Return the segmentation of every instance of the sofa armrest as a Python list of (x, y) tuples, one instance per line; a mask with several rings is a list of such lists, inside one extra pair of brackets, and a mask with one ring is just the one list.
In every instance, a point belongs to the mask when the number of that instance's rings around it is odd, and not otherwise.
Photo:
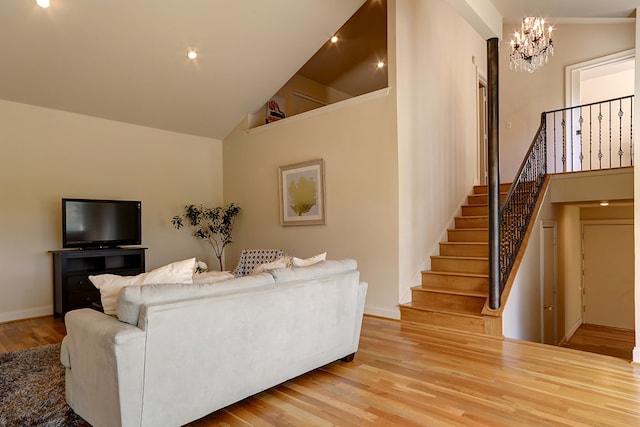
[(122, 425), (139, 425), (141, 417), (144, 365), (145, 333), (135, 326), (118, 321), (117, 319), (91, 309), (81, 309), (68, 312), (65, 317), (67, 335), (62, 342), (61, 359), (66, 368), (66, 397), (69, 404), (80, 416), (93, 425), (105, 425), (117, 421)]

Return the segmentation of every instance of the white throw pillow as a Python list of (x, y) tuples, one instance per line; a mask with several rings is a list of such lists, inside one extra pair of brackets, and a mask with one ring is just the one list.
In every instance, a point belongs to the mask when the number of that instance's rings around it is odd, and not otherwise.
[(93, 285), (100, 290), (102, 306), (105, 314), (111, 315), (116, 314), (116, 305), (118, 292), (122, 288), (128, 286), (140, 285), (144, 279), (143, 275), (133, 276), (122, 276), (111, 274), (100, 274), (102, 275), (88, 276)]
[(302, 259), (294, 257), (293, 258), (292, 262), (294, 267), (303, 267), (312, 265), (322, 261), (326, 260), (327, 251), (323, 253), (316, 255), (312, 257), (304, 259)]
[(172, 263), (146, 273), (142, 273), (136, 276), (122, 276), (111, 274), (91, 275), (89, 278), (93, 285), (100, 290), (102, 306), (105, 314), (112, 315), (116, 315), (116, 305), (118, 293), (122, 287), (150, 284), (183, 283), (193, 283), (193, 274), (196, 263), (196, 258), (186, 260)]
[(255, 267), (249, 275), (255, 275), (271, 270), (279, 268), (285, 268), (291, 265), (291, 257), (283, 257), (271, 262), (260, 264)]
[(142, 284), (153, 284), (176, 283), (193, 283), (193, 275), (195, 270), (196, 262), (196, 258), (192, 258), (182, 261), (174, 262), (146, 273), (143, 273), (145, 276)]

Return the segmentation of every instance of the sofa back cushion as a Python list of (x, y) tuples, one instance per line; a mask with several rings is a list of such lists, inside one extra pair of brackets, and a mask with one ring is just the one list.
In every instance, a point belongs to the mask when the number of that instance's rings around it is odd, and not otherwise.
[(319, 262), (309, 266), (274, 269), (269, 271), (275, 280), (276, 284), (289, 283), (289, 282), (315, 279), (336, 274), (357, 270), (357, 262), (352, 259), (344, 259), (342, 260), (328, 260)]
[(270, 274), (264, 273), (259, 275), (249, 276), (207, 284), (196, 283), (192, 284), (156, 284), (126, 287), (121, 289), (117, 301), (117, 315), (119, 320), (134, 325), (138, 325), (140, 314), (140, 306), (148, 304), (154, 304), (185, 300), (217, 295), (223, 295), (246, 291), (261, 287), (273, 285), (275, 281)]

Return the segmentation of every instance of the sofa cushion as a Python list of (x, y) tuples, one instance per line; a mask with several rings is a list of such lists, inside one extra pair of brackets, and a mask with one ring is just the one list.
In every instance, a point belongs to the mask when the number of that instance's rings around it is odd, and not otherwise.
[(259, 287), (273, 285), (275, 282), (273, 277), (266, 273), (258, 275), (236, 278), (208, 284), (197, 283), (191, 284), (153, 284), (141, 286), (130, 286), (121, 289), (117, 301), (117, 315), (119, 320), (130, 324), (137, 325), (139, 320), (140, 309), (142, 305), (184, 300), (208, 296), (223, 295), (246, 291)]
[(274, 277), (276, 284), (292, 282), (298, 280), (306, 280), (324, 277), (329, 275), (341, 273), (357, 269), (357, 262), (352, 259), (345, 259), (341, 260), (328, 260), (319, 262), (309, 266), (301, 267), (282, 268), (268, 271)]

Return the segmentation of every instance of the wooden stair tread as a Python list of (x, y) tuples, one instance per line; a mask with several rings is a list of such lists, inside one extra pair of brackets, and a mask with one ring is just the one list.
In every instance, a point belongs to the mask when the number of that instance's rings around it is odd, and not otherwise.
[(488, 274), (465, 273), (457, 272), (445, 272), (429, 270), (424, 270), (420, 272), (422, 273), (420, 274), (431, 274), (446, 275), (462, 277), (486, 278), (488, 278)]
[(439, 309), (414, 305), (410, 302), (402, 304), (399, 304), (400, 307), (424, 312), (435, 313), (443, 314), (482, 320), (483, 318), (482, 314), (478, 313), (472, 313), (468, 311), (463, 310), (459, 310), (448, 308)]
[(435, 287), (415, 286), (410, 289), (420, 292), (426, 292), (441, 293), (453, 295), (458, 295), (483, 298), (488, 298), (487, 292), (471, 290), (461, 289), (453, 289), (449, 288)]
[(487, 231), (488, 229), (488, 227), (481, 227), (479, 228), (466, 228), (462, 229), (458, 228), (447, 229), (447, 231)]
[[(481, 192), (477, 193), (473, 193), (467, 195), (469, 196), (488, 196), (488, 192)], [(508, 193), (508, 191), (500, 191), (499, 194), (502, 195), (507, 195)]]
[(450, 242), (446, 241), (448, 242), (440, 242), (441, 245), (488, 245), (488, 242), (475, 242), (471, 241), (463, 242)]
[(484, 260), (488, 261), (488, 257), (482, 257), (462, 256), (451, 256), (435, 255), (430, 257), (433, 259), (445, 259), (466, 260), (471, 260), (475, 261), (480, 260)]

